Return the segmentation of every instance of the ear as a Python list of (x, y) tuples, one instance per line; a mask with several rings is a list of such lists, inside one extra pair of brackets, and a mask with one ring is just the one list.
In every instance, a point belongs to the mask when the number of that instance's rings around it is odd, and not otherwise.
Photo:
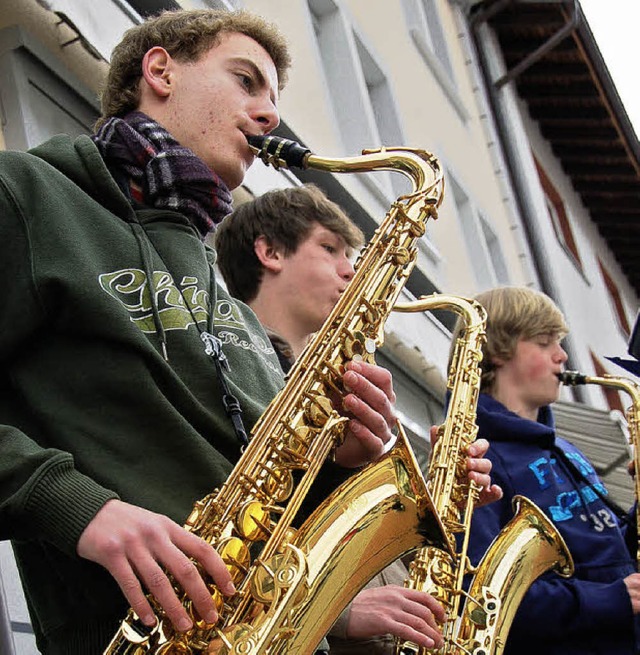
[(491, 366), (495, 369), (497, 369), (503, 366), (508, 360), (504, 358), (496, 356), (493, 356), (491, 360)]
[(144, 56), (142, 62), (142, 77), (150, 89), (159, 97), (164, 98), (169, 96), (172, 91), (172, 82), (171, 77), (173, 60), (169, 53), (163, 48), (159, 46), (153, 46)]
[(282, 267), (283, 255), (279, 249), (268, 241), (268, 239), (264, 236), (259, 236), (254, 243), (254, 251), (259, 261), (266, 270), (276, 273), (280, 271)]

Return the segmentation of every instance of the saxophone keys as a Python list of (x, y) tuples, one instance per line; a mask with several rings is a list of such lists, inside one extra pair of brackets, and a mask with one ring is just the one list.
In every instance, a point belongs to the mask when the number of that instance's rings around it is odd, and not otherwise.
[[(210, 630), (214, 627), (215, 623), (209, 623), (203, 619), (195, 608), (192, 601), (187, 602), (186, 609), (193, 622), (196, 629), (201, 631)], [(211, 582), (207, 587), (210, 593), (216, 609), (216, 612), (220, 615), (224, 606), (224, 600), (222, 594)]]
[(239, 511), (234, 522), (236, 530), (240, 536), (252, 541), (261, 541), (266, 540), (271, 533), (272, 523), (269, 512), (261, 502), (253, 500), (244, 504)]
[(217, 636), (212, 639), (208, 646), (207, 655), (229, 655), (237, 642), (249, 636), (252, 631), (251, 625), (239, 623), (217, 631)]
[[(291, 460), (292, 464), (295, 466), (302, 464), (305, 460), (304, 456), (308, 450), (313, 434), (310, 428), (306, 425), (299, 425), (295, 428), (291, 426), (285, 420), (279, 424), (287, 434), (282, 439), (282, 453), (286, 454)], [(274, 471), (272, 475), (283, 475), (282, 471), (278, 472)]]
[(265, 494), (276, 502), (282, 502), (288, 499), (293, 491), (293, 477), (290, 471), (285, 469), (280, 469), (270, 468), (267, 473), (267, 477), (264, 484)]
[(278, 561), (272, 557), (268, 564), (260, 560), (257, 562), (260, 566), (256, 570), (251, 582), (251, 594), (258, 602), (269, 606), (273, 601), (275, 597), (275, 592), (276, 588), (274, 567), (277, 567)]
[(376, 346), (375, 341), (369, 339), (359, 330), (354, 332), (350, 332), (342, 339), (341, 348), (346, 359), (351, 360), (361, 360), (375, 352)]
[(164, 644), (154, 651), (158, 655), (192, 655), (193, 651), (189, 646), (181, 642), (172, 641)]
[(392, 252), (392, 256), (393, 264), (397, 266), (402, 266), (407, 264), (412, 261), (413, 261), (414, 257), (408, 249), (404, 247), (398, 247)]
[(235, 585), (241, 582), (248, 572), (251, 561), (251, 557), (248, 549), (239, 537), (229, 537), (220, 541), (217, 547), (217, 551), (224, 562), (225, 563)]
[(137, 615), (130, 609), (127, 616), (121, 623), (121, 630), (123, 635), (130, 643), (138, 645), (146, 645), (149, 643), (151, 635), (156, 626), (151, 628), (142, 623)]
[[(306, 573), (306, 562), (303, 557), (299, 559), (288, 552), (274, 555), (266, 561), (259, 560), (255, 561), (259, 565), (251, 580), (251, 594), (260, 604), (270, 605), (281, 595), (282, 591), (290, 587)], [(306, 587), (302, 584), (294, 598), (294, 607), (306, 597)]]
[(305, 413), (307, 417), (312, 424), (320, 427), (325, 425), (327, 421), (333, 412), (333, 407), (330, 399), (325, 396), (315, 395), (313, 396), (309, 395), (308, 398), (310, 402), (308, 402), (305, 408)]

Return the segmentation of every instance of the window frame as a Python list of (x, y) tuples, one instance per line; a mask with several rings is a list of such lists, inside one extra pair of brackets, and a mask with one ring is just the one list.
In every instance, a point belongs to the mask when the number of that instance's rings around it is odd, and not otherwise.
[(600, 258), (601, 257), (597, 257), (599, 267), (608, 295), (618, 326), (626, 340), (624, 341), (628, 341), (631, 335), (631, 327), (625, 311), (620, 292), (618, 286)]
[[(449, 101), (453, 106), (461, 121), (465, 123), (471, 118), (460, 97), (458, 89), (458, 82), (454, 69), (450, 50), (447, 40), (441, 15), (441, 11), (437, 5), (437, 0), (402, 0), (402, 5), (408, 32), (419, 54), (433, 75)], [(429, 9), (424, 8), (427, 2), (431, 3)], [(452, 7), (452, 11), (456, 11), (456, 7)]]
[[(603, 393), (608, 406), (611, 411), (620, 411), (624, 416), (624, 406), (619, 393), (617, 390), (609, 387), (601, 386), (602, 393)], [(596, 376), (602, 377), (608, 374), (608, 372), (602, 363), (592, 350), (588, 350), (590, 355)]]
[[(307, 5), (331, 105), (345, 155), (353, 155), (365, 148), (393, 145), (404, 142), (404, 134), (391, 80), (374, 49), (340, 3), (335, 0), (307, 0)], [(382, 204), (386, 205), (397, 196), (408, 191), (407, 182), (403, 177), (385, 172), (377, 172), (361, 176), (363, 182)], [(332, 58), (340, 58), (340, 66), (333, 65)]]
[(580, 256), (576, 241), (566, 209), (564, 201), (539, 161), (534, 156), (534, 160), (541, 186), (544, 194), (547, 211), (558, 243), (581, 274), (584, 275), (584, 270), (582, 260)]
[[(497, 247), (500, 253), (501, 265), (504, 274), (508, 275), (508, 271), (501, 241), (486, 215), (478, 209), (455, 175), (448, 169), (445, 176), (449, 184), (449, 193), (452, 198), (457, 218), (459, 222), (474, 277), (480, 288), (484, 289), (507, 283), (502, 281), (502, 273), (497, 270), (491, 253)], [(495, 246), (492, 250), (486, 236), (486, 229), (490, 230), (495, 239)]]

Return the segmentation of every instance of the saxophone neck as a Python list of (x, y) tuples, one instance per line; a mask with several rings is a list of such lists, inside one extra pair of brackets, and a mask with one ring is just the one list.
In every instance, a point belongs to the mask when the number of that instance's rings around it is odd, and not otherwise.
[(412, 181), (416, 190), (428, 190), (434, 198), (434, 203), (439, 206), (443, 197), (443, 174), (437, 158), (426, 150), (402, 147), (371, 149), (363, 150), (360, 156), (333, 158), (319, 156), (294, 141), (273, 136), (249, 136), (248, 141), (253, 153), (266, 164), (277, 168), (308, 168), (335, 173), (353, 173), (379, 171), (383, 170), (402, 173)]
[(607, 374), (600, 376), (588, 376), (575, 371), (565, 371), (556, 375), (562, 383), (568, 386), (572, 386), (592, 384), (598, 385), (607, 388), (623, 391), (628, 394), (632, 401), (632, 408), (640, 417), (640, 386), (634, 381), (624, 376), (616, 376)]
[(487, 315), (486, 311), (480, 303), (472, 299), (456, 296), (436, 293), (428, 296), (423, 296), (416, 300), (402, 303), (397, 303), (394, 307), (394, 311), (406, 313), (421, 312), (437, 310), (446, 310), (454, 312), (461, 317), (468, 331), (484, 330), (486, 325)]

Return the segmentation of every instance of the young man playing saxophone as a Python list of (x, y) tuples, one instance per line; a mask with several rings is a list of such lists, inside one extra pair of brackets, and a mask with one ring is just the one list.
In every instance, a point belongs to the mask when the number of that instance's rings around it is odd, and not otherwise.
[(559, 398), (560, 383), (557, 375), (563, 371), (567, 356), (560, 343), (568, 331), (563, 315), (549, 297), (528, 288), (504, 287), (484, 292), (475, 298), (487, 309), (487, 340), (483, 350), (481, 391), (478, 408), (479, 435), (491, 442), (487, 455), (493, 463), (492, 478), (505, 492), (501, 501), (474, 511), (470, 535), (469, 554), (472, 564), (477, 565), (490, 543), (512, 516), (512, 498), (518, 494), (529, 497), (549, 516), (565, 540), (574, 560), (575, 574), (567, 580), (549, 572), (535, 580), (520, 605), (511, 629), (504, 655), (632, 655), (640, 651), (640, 576), (625, 543), (625, 526), (602, 498), (607, 492), (588, 459), (572, 444), (556, 435), (551, 404)]
[[(301, 353), (313, 333), (319, 330), (354, 274), (352, 255), (362, 244), (363, 236), (341, 209), (312, 184), (270, 191), (250, 202), (241, 205), (219, 225), (215, 235), (217, 262), (230, 294), (248, 304), (255, 312), (267, 332), (286, 372)], [(399, 559), (373, 579), (354, 599), (341, 615), (328, 636), (332, 654), (392, 655), (395, 636), (427, 648), (442, 646), (442, 636), (438, 627), (445, 617), (443, 608), (428, 594), (402, 587), (408, 571)], [(471, 477), (484, 487), (482, 503), (499, 498), (500, 491), (490, 484), (488, 460), (481, 459), (489, 444), (481, 440), (471, 445), (468, 463)]]
[[(157, 621), (145, 593), (150, 592), (178, 631), (187, 630), (193, 623), (167, 575), (167, 571), (192, 602), (196, 614), (213, 623), (218, 618), (213, 599), (195, 563), (228, 595), (235, 592), (228, 571), (213, 547), (181, 527), (196, 501), (222, 484), (240, 455), (244, 437), (222, 405), (222, 388), (226, 385), (241, 407), (245, 426), (251, 427), (283, 383), (281, 369), (254, 314), (228, 296), (213, 274), (213, 254), (202, 241), (230, 209), (230, 190), (239, 185), (254, 158), (245, 137), (270, 132), (279, 122), (277, 103), (289, 63), (287, 48), (279, 32), (251, 13), (196, 10), (165, 13), (129, 30), (115, 50), (102, 101), (103, 113), (94, 137), (57, 137), (27, 153), (0, 153), (0, 241), (5, 269), (12, 272), (11, 282), (3, 285), (0, 321), (1, 388), (0, 403), (0, 538), (13, 540), (39, 649), (47, 655), (98, 655), (106, 648), (130, 605), (147, 627)], [(344, 383), (351, 391), (343, 401), (351, 416), (345, 445), (336, 452), (337, 466), (354, 467), (379, 456), (392, 435), (394, 397), (389, 373), (377, 367), (357, 363), (345, 373)], [(220, 339), (227, 368), (216, 366), (203, 346), (209, 332)]]

